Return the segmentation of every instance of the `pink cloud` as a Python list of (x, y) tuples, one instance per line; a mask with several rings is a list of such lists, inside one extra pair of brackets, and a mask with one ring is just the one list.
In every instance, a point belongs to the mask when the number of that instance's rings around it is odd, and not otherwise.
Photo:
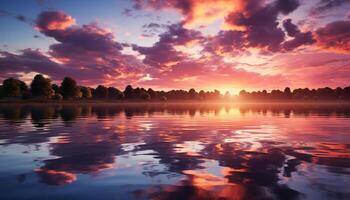
[(47, 11), (40, 13), (36, 21), (36, 26), (39, 30), (43, 31), (54, 30), (63, 30), (72, 25), (75, 24), (75, 19), (61, 11)]

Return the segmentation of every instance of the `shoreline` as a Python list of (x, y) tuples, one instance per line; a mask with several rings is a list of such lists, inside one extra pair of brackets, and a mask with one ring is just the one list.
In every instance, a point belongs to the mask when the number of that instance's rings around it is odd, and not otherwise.
[(182, 100), (176, 101), (178, 100), (168, 101), (148, 101), (126, 100), (63, 100), (59, 101), (51, 100), (0, 100), (0, 105), (87, 105), (91, 104), (100, 105), (158, 105), (162, 104), (162, 105), (166, 104), (173, 105), (182, 105), (186, 104), (191, 105), (350, 105), (350, 101), (342, 100), (320, 100), (314, 101), (316, 100), (300, 101), (294, 100), (282, 101), (278, 100), (274, 101), (229, 101), (210, 101)]

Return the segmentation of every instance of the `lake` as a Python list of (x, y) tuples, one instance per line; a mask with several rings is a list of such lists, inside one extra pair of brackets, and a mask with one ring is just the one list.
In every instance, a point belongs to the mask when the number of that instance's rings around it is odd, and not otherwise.
[(147, 199), (283, 199), (350, 199), (350, 107), (339, 105), (283, 105), (243, 104), (239, 105), (221, 104), (195, 104), (189, 103), (167, 104), (92, 104), (74, 105), (70, 104), (44, 105), (0, 105), (0, 200), (17, 199)]

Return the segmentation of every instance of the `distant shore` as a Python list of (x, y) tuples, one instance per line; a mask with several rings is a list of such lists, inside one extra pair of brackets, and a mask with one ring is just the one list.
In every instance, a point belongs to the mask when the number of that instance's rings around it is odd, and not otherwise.
[(109, 104), (122, 105), (145, 104), (187, 104), (191, 105), (198, 104), (210, 104), (235, 105), (233, 104), (242, 105), (250, 105), (248, 104), (257, 105), (267, 105), (271, 104), (276, 105), (350, 105), (350, 101), (334, 100), (304, 100), (306, 101), (294, 100), (282, 101), (278, 100), (274, 101), (271, 100), (257, 101), (248, 100), (244, 101), (224, 101), (217, 100), (207, 101), (185, 100), (160, 101), (153, 101), (131, 100), (100, 100), (96, 99), (88, 100), (45, 100), (36, 100), (32, 99), (30, 100), (0, 100), (0, 105), (6, 105), (10, 104), (15, 106), (16, 104), (20, 105), (49, 104), (72, 104), (76, 105), (93, 104)]

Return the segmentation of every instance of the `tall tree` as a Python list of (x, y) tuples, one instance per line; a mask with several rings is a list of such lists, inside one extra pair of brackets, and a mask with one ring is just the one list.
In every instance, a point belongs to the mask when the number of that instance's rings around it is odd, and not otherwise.
[(80, 87), (81, 95), (82, 93), (82, 98), (87, 99), (92, 97), (92, 93), (90, 88), (88, 87)]
[(17, 79), (11, 78), (7, 78), (9, 79), (5, 79), (3, 82), (2, 90), (4, 98), (5, 97), (21, 97), (24, 93), (28, 92), (28, 88), (26, 84), (24, 82)]
[(197, 91), (196, 93), (195, 89), (191, 88), (188, 93), (189, 95), (189, 99), (191, 100), (195, 100), (197, 97)]
[(61, 92), (60, 91), (60, 87), (58, 85), (54, 84), (52, 84), (52, 88), (55, 94), (60, 94)]
[(157, 92), (150, 88), (147, 90), (147, 92), (152, 100), (154, 100), (158, 99), (158, 97)]
[(108, 97), (108, 91), (107, 87), (103, 86), (104, 85), (99, 85), (95, 90), (95, 91), (94, 93), (96, 98), (102, 98), (104, 99)]
[(116, 88), (112, 87), (109, 87), (108, 90), (108, 97), (111, 99), (116, 99), (120, 100), (124, 98), (124, 96), (123, 92), (122, 92)]
[(79, 98), (81, 96), (80, 89), (77, 84), (75, 80), (73, 78), (69, 77), (65, 77), (61, 84), (61, 86), (60, 88), (62, 96), (66, 99), (73, 98)]
[(54, 92), (51, 85), (51, 80), (47, 78), (40, 74), (37, 74), (32, 81), (31, 86), (31, 94), (36, 97), (43, 97), (50, 98), (53, 94)]
[(290, 88), (288, 87), (285, 88), (283, 94), (284, 92), (284, 98), (286, 99), (290, 99), (292, 97), (292, 93)]
[(0, 99), (4, 97), (4, 94), (3, 87), (4, 86), (0, 85)]
[(125, 88), (124, 93), (124, 95), (126, 99), (130, 99), (134, 98), (134, 90), (131, 85), (129, 85)]

